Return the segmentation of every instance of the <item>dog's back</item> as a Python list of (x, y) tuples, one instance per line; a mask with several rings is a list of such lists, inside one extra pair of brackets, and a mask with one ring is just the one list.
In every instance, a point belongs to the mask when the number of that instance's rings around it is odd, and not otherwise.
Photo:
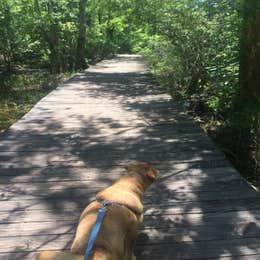
[[(84, 256), (71, 253), (71, 252), (51, 251), (44, 251), (40, 253), (37, 259), (38, 260), (80, 260), (84, 260)], [(107, 251), (104, 249), (99, 248), (95, 249), (93, 253), (89, 258), (89, 260), (119, 260), (121, 259), (116, 259)]]
[[(135, 240), (136, 235), (138, 226), (137, 216), (131, 210), (124, 206), (110, 206), (107, 210), (105, 218), (103, 220), (101, 228), (97, 237), (95, 241), (95, 246), (97, 246), (93, 248), (93, 259), (105, 260), (109, 259), (116, 260), (130, 259), (130, 249), (128, 248), (128, 244)], [(100, 204), (96, 202), (92, 202), (83, 212), (77, 230), (75, 238), (71, 247), (71, 252), (78, 254), (84, 254), (88, 240), (89, 234), (92, 228), (92, 225), (90, 219), (92, 214), (96, 215), (95, 212), (100, 208)], [(109, 253), (114, 256), (111, 258), (109, 258)], [(102, 255), (107, 258), (101, 258)]]
[(84, 256), (80, 255), (77, 255), (70, 252), (52, 251), (44, 251), (40, 253), (37, 259), (38, 260), (72, 260), (84, 260)]

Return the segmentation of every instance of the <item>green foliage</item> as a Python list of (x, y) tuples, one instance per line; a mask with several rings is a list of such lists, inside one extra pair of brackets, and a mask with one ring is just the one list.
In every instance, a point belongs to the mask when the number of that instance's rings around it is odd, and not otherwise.
[(0, 132), (4, 130), (31, 109), (33, 105), (52, 90), (63, 80), (69, 77), (71, 74), (52, 75), (46, 71), (36, 70), (31, 71), (21, 71), (14, 74), (8, 74), (0, 75), (0, 94)]
[(192, 106), (198, 106), (211, 111), (216, 115), (226, 115), (230, 110), (233, 99), (238, 87), (238, 83), (239, 31), (241, 20), (235, 7), (229, 5), (227, 1), (216, 1), (218, 5), (209, 9), (208, 3), (200, 1), (200, 6), (194, 1), (183, 1), (169, 5), (168, 3), (162, 9), (165, 13), (161, 16), (161, 20), (157, 21), (157, 28), (160, 28), (160, 34), (155, 37), (152, 34), (150, 38), (142, 52), (146, 57), (161, 82), (165, 84), (173, 96), (186, 101), (188, 100)]
[[(207, 116), (212, 119), (233, 127), (242, 135), (252, 137), (251, 140), (260, 139), (260, 88), (259, 69), (260, 65), (259, 36), (256, 29), (260, 27), (260, 7), (259, 0), (248, 1), (244, 0), (163, 0), (90, 0), (86, 1), (82, 0), (0, 0), (0, 75), (7, 75), (0, 85), (1, 95), (10, 94), (17, 98), (16, 94), (18, 90), (23, 90), (28, 84), (18, 72), (22, 69), (35, 68), (39, 69), (48, 68), (52, 74), (84, 68), (85, 63), (94, 62), (112, 54), (120, 52), (138, 52), (143, 54), (158, 79), (173, 97), (188, 104), (191, 109)], [(260, 141), (258, 141), (258, 147), (260, 159)], [(30, 100), (32, 96), (26, 95)]]
[(0, 3), (0, 50), (1, 56), (0, 58), (8, 70), (10, 70), (11, 64), (11, 60), (17, 47), (17, 43), (16, 33), (18, 28), (13, 18), (13, 11), (14, 5), (12, 5), (8, 2), (1, 0)]
[[(75, 70), (76, 65), (79, 28), (79, 0), (48, 0), (44, 1), (34, 0), (0, 0), (0, 65), (6, 70), (10, 70), (19, 64), (39, 68), (48, 67), (53, 73), (64, 71), (71, 71)], [(115, 0), (105, 1), (87, 0), (86, 17), (86, 48), (85, 58), (90, 62), (120, 51), (130, 51), (130, 24), (132, 12), (131, 1), (121, 1)]]

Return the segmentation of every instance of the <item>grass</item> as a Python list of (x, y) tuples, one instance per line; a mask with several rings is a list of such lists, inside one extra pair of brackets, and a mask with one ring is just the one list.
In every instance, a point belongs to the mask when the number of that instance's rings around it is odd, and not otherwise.
[(37, 70), (33, 71), (19, 71), (15, 73), (11, 74), (0, 74), (0, 132), (4, 131), (25, 114), (42, 98), (59, 85), (63, 81), (71, 76), (71, 74), (63, 74), (53, 75), (43, 70)]

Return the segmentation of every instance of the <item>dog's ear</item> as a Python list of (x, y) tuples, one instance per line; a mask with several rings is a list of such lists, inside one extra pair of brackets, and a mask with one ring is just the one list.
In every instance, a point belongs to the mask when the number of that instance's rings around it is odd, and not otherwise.
[(159, 172), (158, 171), (154, 169), (151, 169), (147, 171), (146, 176), (151, 182), (154, 182), (157, 178), (159, 174)]
[(123, 165), (123, 168), (128, 171), (130, 170), (130, 164), (125, 164), (127, 165)]

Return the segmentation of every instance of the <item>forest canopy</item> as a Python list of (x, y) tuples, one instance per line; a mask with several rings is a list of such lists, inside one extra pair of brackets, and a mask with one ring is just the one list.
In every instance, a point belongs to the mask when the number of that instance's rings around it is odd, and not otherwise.
[[(252, 173), (259, 173), (260, 149), (260, 63), (260, 5), (259, 0), (154, 0), (0, 0), (0, 81), (1, 105), (10, 106), (10, 99), (12, 104), (18, 105), (26, 101), (17, 94), (21, 89), (36, 82), (44, 82), (43, 78), (49, 77), (86, 68), (90, 64), (116, 53), (142, 53), (158, 80), (172, 96), (205, 121), (206, 129), (221, 139), (221, 144), (239, 167), (244, 167)], [(27, 70), (41, 70), (41, 74), (30, 79)], [(32, 100), (35, 92), (31, 92), (27, 99)], [(245, 158), (247, 165), (241, 163), (241, 158)]]

